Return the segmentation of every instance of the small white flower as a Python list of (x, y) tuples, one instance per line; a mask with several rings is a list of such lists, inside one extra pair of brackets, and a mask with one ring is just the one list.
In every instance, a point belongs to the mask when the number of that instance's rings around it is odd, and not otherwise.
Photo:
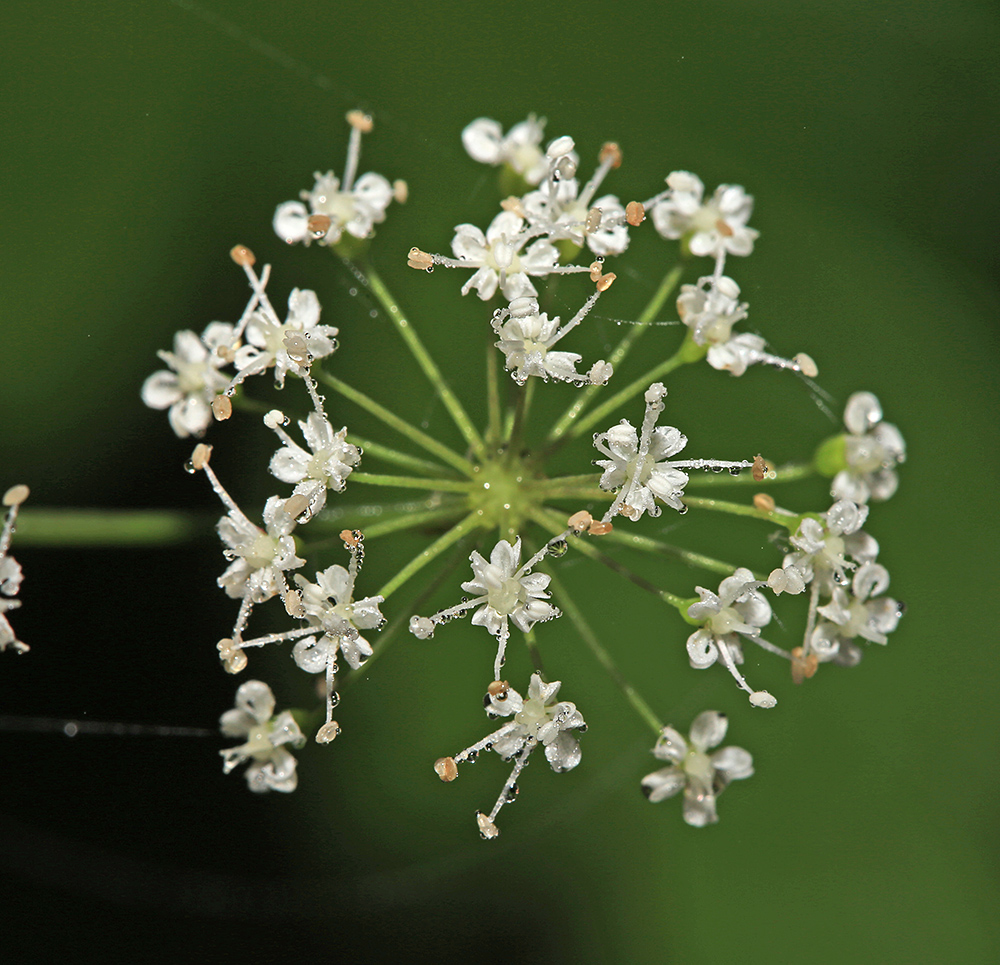
[(276, 420), (265, 421), (284, 442), (284, 446), (275, 453), (270, 462), (269, 472), (281, 481), (295, 485), (294, 494), (308, 499), (308, 517), (312, 517), (324, 507), (328, 488), (339, 492), (345, 488), (347, 478), (361, 459), (360, 449), (346, 441), (346, 426), (336, 433), (323, 414), (314, 411), (305, 420), (298, 423), (308, 448), (304, 448), (294, 441)]
[(684, 789), (683, 814), (685, 822), (694, 827), (701, 827), (717, 822), (716, 799), (731, 781), (750, 777), (754, 773), (752, 756), (743, 748), (729, 746), (709, 754), (724, 738), (728, 727), (727, 715), (713, 711), (704, 711), (692, 723), (688, 742), (672, 727), (665, 727), (652, 752), (658, 759), (671, 762), (670, 766), (648, 774), (641, 782), (643, 792), (651, 802), (655, 803), (673, 796)]
[(748, 305), (739, 301), (740, 289), (736, 282), (726, 276), (715, 279), (710, 275), (699, 279), (697, 285), (684, 284), (677, 300), (677, 308), (681, 321), (690, 329), (693, 341), (699, 345), (723, 345), (731, 339), (733, 325), (746, 318)]
[(301, 202), (290, 201), (277, 206), (272, 225), (277, 235), (288, 244), (300, 242), (308, 245), (314, 240), (323, 245), (332, 245), (340, 241), (344, 231), (358, 239), (370, 238), (374, 225), (385, 220), (385, 211), (394, 196), (393, 186), (380, 174), (367, 173), (354, 181), (360, 154), (361, 134), (371, 129), (371, 118), (353, 110), (346, 116), (352, 127), (343, 183), (332, 172), (314, 172), (315, 183), (311, 191), (300, 191)]
[(709, 200), (703, 202), (704, 186), (698, 177), (688, 172), (674, 171), (666, 178), (668, 190), (644, 206), (651, 214), (655, 227), (664, 238), (673, 239), (687, 237), (690, 250), (694, 255), (715, 257), (717, 261), (724, 259), (726, 253), (744, 257), (752, 252), (754, 242), (759, 233), (746, 225), (753, 211), (753, 197), (746, 194), (742, 187), (734, 185), (720, 185)]
[(20, 607), (22, 601), (11, 599), (18, 594), (23, 577), (22, 569), (18, 562), (8, 553), (20, 507), (30, 494), (27, 485), (19, 484), (8, 489), (4, 494), (2, 502), (8, 509), (0, 535), (0, 653), (9, 647), (18, 653), (27, 652), (31, 647), (19, 640), (5, 614)]
[(339, 565), (334, 565), (316, 574), (315, 585), (299, 574), (294, 578), (301, 591), (301, 603), (304, 616), (311, 626), (323, 630), (323, 636), (317, 639), (310, 637), (297, 643), (293, 651), (293, 656), (297, 665), (308, 672), (315, 673), (324, 670), (330, 660), (335, 660), (338, 649), (353, 669), (358, 669), (372, 653), (372, 648), (360, 634), (360, 630), (378, 629), (386, 622), (378, 606), (384, 601), (381, 596), (367, 597), (357, 601), (353, 600), (356, 571), (351, 572)]
[(409, 630), (419, 639), (431, 638), (435, 627), (465, 613), (474, 607), (478, 607), (471, 621), (473, 625), (483, 626), (499, 640), (494, 669), (494, 679), (499, 679), (509, 635), (509, 621), (526, 634), (536, 622), (543, 622), (559, 617), (561, 611), (547, 602), (549, 595), (546, 591), (551, 578), (547, 575), (531, 573), (531, 569), (548, 553), (554, 544), (563, 540), (562, 536), (551, 541), (520, 567), (521, 542), (519, 537), (513, 545), (502, 539), (494, 547), (489, 562), (476, 550), (470, 556), (474, 578), (462, 584), (462, 589), (475, 597), (456, 606), (441, 611), (428, 618), (412, 617)]
[(895, 630), (904, 608), (898, 601), (880, 595), (889, 587), (888, 571), (878, 563), (866, 562), (858, 568), (852, 581), (851, 594), (839, 586), (834, 587), (831, 600), (816, 611), (826, 619), (819, 622), (810, 639), (810, 650), (817, 654), (819, 661), (832, 661), (844, 666), (856, 666), (864, 653), (855, 641), (857, 637), (884, 645), (888, 642), (887, 634)]
[(222, 517), (217, 525), (219, 535), (226, 548), (225, 555), (234, 561), (217, 581), (230, 597), (248, 600), (253, 603), (259, 603), (269, 599), (286, 588), (283, 572), (303, 566), (306, 561), (295, 556), (295, 543), (291, 534), (295, 527), (295, 521), (285, 509), (286, 500), (274, 495), (266, 501), (263, 516), (266, 531), (252, 523), (242, 512), (231, 510), (227, 516)]
[[(512, 212), (503, 211), (494, 218), (485, 234), (473, 224), (456, 225), (452, 248), (459, 267), (473, 267), (477, 269), (470, 279), (461, 287), (463, 296), (474, 288), (482, 300), (490, 300), (500, 287), (505, 298), (511, 300), (520, 296), (538, 294), (528, 276), (544, 276), (556, 268), (559, 257), (556, 248), (545, 239), (538, 239), (522, 252), (527, 239), (523, 220)], [(454, 265), (449, 260), (441, 264)]]
[(285, 340), (289, 335), (298, 335), (305, 339), (310, 357), (318, 359), (330, 354), (337, 348), (333, 338), (338, 334), (338, 328), (319, 324), (321, 307), (314, 291), (294, 289), (289, 297), (286, 321), (282, 323), (273, 312), (266, 309), (252, 314), (246, 327), (247, 343), (235, 353), (237, 375), (232, 384), (236, 384), (249, 376), (261, 373), (273, 366), (275, 370), (275, 382), (282, 388), (288, 371), (301, 372), (299, 362), (289, 356)]
[(575, 353), (551, 350), (553, 346), (558, 342), (583, 319), (596, 302), (602, 292), (598, 291), (590, 297), (583, 307), (570, 322), (561, 328), (559, 316), (549, 319), (545, 313), (540, 313), (537, 301), (528, 297), (516, 299), (507, 307), (498, 310), (493, 316), (492, 325), (500, 340), (495, 344), (505, 355), (505, 364), (515, 381), (522, 385), (532, 376), (555, 379), (579, 385), (594, 384), (595, 376), (603, 385), (614, 371), (609, 364), (601, 360), (586, 374), (577, 373), (576, 365), (583, 358)]
[(856, 503), (886, 500), (894, 494), (898, 485), (895, 466), (905, 461), (905, 442), (896, 426), (882, 421), (882, 408), (876, 396), (868, 392), (858, 392), (849, 397), (843, 419), (850, 434), (845, 437), (845, 459), (848, 466), (839, 472), (833, 480), (831, 492), (834, 498), (851, 500)]
[(751, 704), (758, 707), (773, 707), (777, 701), (765, 691), (754, 691), (735, 667), (744, 661), (739, 635), (744, 636), (756, 642), (760, 641), (760, 629), (770, 622), (772, 614), (770, 604), (757, 589), (761, 584), (755, 580), (750, 570), (742, 567), (735, 570), (733, 575), (722, 580), (717, 594), (700, 586), (696, 587), (700, 601), (690, 605), (687, 612), (692, 620), (704, 621), (703, 626), (688, 637), (687, 648), (691, 666), (697, 669), (704, 669), (721, 660), (741, 688), (750, 695)]
[(175, 333), (173, 352), (159, 351), (158, 356), (169, 365), (171, 371), (163, 370), (154, 373), (145, 380), (141, 392), (142, 400), (147, 406), (157, 409), (169, 409), (168, 420), (177, 437), (202, 436), (212, 420), (211, 402), (228, 387), (229, 379), (218, 371), (232, 358), (228, 351), (218, 352), (218, 348), (229, 349), (236, 348), (233, 344), (234, 327), (227, 323), (213, 322), (206, 327), (200, 338), (189, 329)]
[(573, 702), (555, 700), (562, 682), (544, 683), (537, 672), (530, 679), (527, 698), (523, 699), (520, 694), (499, 680), (491, 684), (484, 701), (487, 714), (491, 717), (513, 717), (512, 721), (453, 757), (439, 759), (435, 764), (435, 770), (443, 781), (455, 780), (459, 763), (475, 761), (482, 750), (493, 750), (505, 760), (515, 760), (514, 768), (490, 815), (477, 812), (477, 822), (482, 836), (487, 839), (495, 838), (499, 832), (494, 822), (501, 808), (518, 794), (517, 780), (535, 746), (543, 746), (550, 766), (556, 773), (567, 771), (577, 766), (581, 759), (579, 743), (570, 732), (574, 730), (585, 731), (586, 723)]
[(247, 760), (253, 761), (244, 773), (250, 790), (261, 793), (273, 790), (288, 793), (297, 787), (296, 758), (282, 745), (303, 746), (305, 738), (290, 712), (286, 711), (274, 717), (275, 700), (271, 690), (263, 681), (251, 680), (241, 685), (236, 692), (235, 708), (225, 712), (220, 719), (220, 729), (226, 737), (247, 739), (243, 744), (222, 750), (224, 774), (228, 774), (237, 766)]
[(529, 184), (536, 185), (547, 175), (549, 166), (545, 155), (540, 146), (543, 138), (545, 119), (537, 119), (532, 113), (525, 121), (515, 124), (504, 137), (502, 126), (499, 122), (485, 117), (474, 120), (462, 132), (462, 143), (470, 157), (478, 162), (493, 165), (507, 164)]
[(663, 383), (654, 383), (645, 394), (646, 409), (640, 434), (627, 420), (594, 437), (594, 446), (609, 458), (595, 461), (604, 471), (598, 484), (605, 491), (620, 490), (606, 518), (610, 519), (619, 511), (635, 522), (645, 513), (655, 517), (661, 514), (656, 499), (683, 514), (688, 511), (681, 498), (689, 479), (685, 469), (704, 469), (738, 471), (753, 466), (748, 461), (732, 462), (700, 459), (679, 461), (669, 459), (687, 445), (687, 437), (674, 427), (655, 427), (666, 393)]

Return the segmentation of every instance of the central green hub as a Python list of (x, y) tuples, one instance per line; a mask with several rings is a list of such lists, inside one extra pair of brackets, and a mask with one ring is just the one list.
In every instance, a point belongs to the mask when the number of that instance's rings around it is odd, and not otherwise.
[(532, 492), (532, 488), (524, 484), (536, 478), (521, 460), (512, 457), (507, 453), (503, 453), (495, 460), (489, 460), (476, 467), (475, 481), (477, 488), (469, 497), (470, 507), (481, 514), (483, 527), (488, 529), (497, 528), (512, 541), (524, 530), (524, 524), (534, 510), (542, 505), (541, 494)]

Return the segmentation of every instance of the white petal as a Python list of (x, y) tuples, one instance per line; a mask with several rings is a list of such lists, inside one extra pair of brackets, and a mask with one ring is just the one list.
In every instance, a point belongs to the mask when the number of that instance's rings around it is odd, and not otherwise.
[(705, 711), (697, 716), (691, 725), (690, 734), (690, 740), (697, 750), (702, 752), (716, 746), (724, 739), (728, 726), (728, 719), (725, 714), (714, 711)]

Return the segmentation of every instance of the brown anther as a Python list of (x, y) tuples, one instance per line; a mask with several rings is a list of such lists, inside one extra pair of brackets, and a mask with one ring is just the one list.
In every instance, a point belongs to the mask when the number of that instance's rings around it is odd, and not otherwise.
[(600, 275), (596, 282), (597, 290), (603, 292), (610, 288), (616, 278), (616, 274), (612, 272)]
[(644, 221), (645, 217), (645, 209), (642, 203), (636, 201), (632, 201), (627, 204), (625, 209), (626, 213), (626, 220), (629, 225), (636, 227)]
[(373, 120), (371, 116), (360, 110), (352, 110), (347, 113), (346, 118), (347, 122), (354, 128), (358, 130), (362, 133), (370, 133), (373, 128)]
[(773, 497), (766, 493), (758, 493), (753, 496), (753, 506), (760, 511), (769, 513), (774, 511), (776, 503)]
[(346, 547), (351, 548), (359, 546), (364, 539), (363, 534), (360, 530), (350, 530), (346, 529), (340, 532), (339, 537), (344, 543)]
[(815, 378), (818, 374), (818, 367), (812, 358), (807, 353), (798, 353), (793, 359), (801, 373), (809, 378)]
[(602, 147), (599, 153), (599, 161), (603, 164), (610, 160), (612, 168), (618, 168), (622, 162), (622, 153), (617, 143), (613, 142), (606, 142)]
[(801, 684), (804, 680), (813, 677), (818, 668), (818, 656), (814, 653), (804, 654), (804, 647), (796, 647), (791, 652), (791, 675), (794, 683)]
[(235, 263), (243, 267), (250, 267), (255, 264), (256, 259), (252, 251), (244, 245), (237, 245), (231, 249), (230, 256)]
[(247, 665), (247, 658), (245, 653), (241, 650), (236, 650), (229, 655), (224, 657), (225, 669), (229, 674), (236, 674), (242, 671)]
[(235, 349), (229, 345), (220, 345), (215, 348), (215, 353), (217, 357), (227, 364), (231, 364), (235, 358)]
[(456, 779), (458, 775), (458, 769), (454, 758), (450, 757), (444, 757), (437, 760), (434, 764), (434, 769), (439, 778), (444, 782), (450, 782)]
[(501, 201), (500, 205), (503, 210), (513, 213), (519, 217), (525, 218), (525, 213), (520, 198), (516, 196), (509, 196)]
[(226, 421), (232, 416), (232, 403), (230, 398), (224, 394), (215, 397), (211, 404), (211, 408), (216, 421)]
[(754, 459), (752, 469), (752, 476), (755, 481), (760, 482), (765, 478), (767, 471), (767, 466), (763, 457), (759, 454), (757, 454)]
[(398, 179), (393, 182), (392, 188), (393, 190), (393, 197), (396, 202), (402, 204), (407, 202), (409, 193), (408, 184), (404, 179)]
[(330, 721), (319, 728), (315, 736), (315, 741), (320, 744), (326, 744), (331, 742), (340, 734), (341, 730), (339, 724), (335, 721)]
[(307, 229), (310, 235), (314, 238), (321, 238), (325, 236), (331, 228), (332, 220), (327, 214), (312, 214), (307, 221)]
[(488, 696), (496, 700), (506, 700), (509, 689), (509, 683), (505, 681), (494, 680), (488, 687), (487, 692)]
[(597, 536), (609, 534), (613, 529), (613, 525), (611, 522), (599, 521), (596, 520), (589, 526), (588, 531), (589, 535)]
[(720, 218), (715, 221), (715, 227), (719, 234), (725, 237), (729, 237), (733, 236), (734, 232), (733, 230), (724, 219)]
[(302, 494), (293, 494), (284, 502), (284, 510), (291, 518), (295, 519), (302, 515), (309, 507), (309, 498)]
[(290, 590), (283, 596), (283, 604), (289, 616), (293, 617), (299, 617), (304, 615), (300, 591)]
[(195, 448), (192, 454), (191, 461), (191, 466), (196, 470), (202, 470), (208, 465), (212, 450), (212, 446), (206, 444), (200, 443)]
[(433, 265), (433, 258), (430, 254), (423, 251), (417, 247), (414, 247), (409, 250), (407, 258), (407, 263), (409, 267), (420, 270), (430, 270)]
[(602, 219), (602, 212), (600, 208), (594, 207), (589, 210), (585, 224), (585, 229), (587, 233), (593, 233), (599, 229)]
[(567, 526), (578, 534), (588, 529), (594, 522), (592, 515), (587, 510), (582, 510), (573, 514), (567, 521)]
[(30, 491), (28, 486), (23, 484), (19, 484), (11, 487), (4, 493), (2, 501), (4, 506), (11, 507), (18, 506), (28, 498)]
[(217, 644), (217, 650), (219, 651), (221, 659), (227, 659), (236, 650), (235, 641), (231, 638), (222, 638)]
[(589, 276), (591, 281), (596, 283), (599, 280), (603, 273), (603, 265), (601, 261), (596, 261), (589, 266)]

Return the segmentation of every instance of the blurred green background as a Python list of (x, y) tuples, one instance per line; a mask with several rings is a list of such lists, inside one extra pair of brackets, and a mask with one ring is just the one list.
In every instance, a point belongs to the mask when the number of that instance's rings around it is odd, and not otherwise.
[[(584, 173), (604, 139), (621, 143), (626, 163), (606, 184), (625, 199), (653, 195), (671, 169), (696, 170), (707, 184), (740, 183), (756, 196), (757, 251), (728, 265), (750, 303), (751, 322), (781, 355), (809, 351), (838, 407), (856, 389), (874, 390), (910, 446), (899, 494), (869, 521), (907, 615), (890, 642), (849, 673), (831, 667), (794, 689), (777, 663), (748, 653), (747, 676), (780, 697), (773, 713), (750, 712), (722, 670), (690, 671), (677, 617), (578, 562), (564, 571), (608, 645), (664, 718), (682, 727), (707, 706), (731, 713), (730, 741), (754, 752), (758, 774), (721, 797), (719, 826), (686, 828), (677, 800), (650, 807), (637, 783), (653, 766), (650, 737), (562, 620), (543, 629), (545, 665), (589, 720), (582, 767), (565, 776), (530, 767), (492, 845), (478, 841), (471, 814), (496, 799), (507, 765), (485, 760), (445, 788), (429, 765), (486, 733), (478, 701), (489, 644), (459, 624), (425, 645), (401, 639), (337, 710), (345, 734), (332, 747), (303, 750), (296, 794), (250, 797), (240, 777), (221, 778), (216, 741), (0, 733), (8, 763), (0, 794), (4, 909), (0, 937), (15, 961), (305, 960), (432, 960), (884, 963), (997, 960), (997, 943), (997, 584), (997, 13), (995, 4), (970, 2), (673, 2), (544, 4), (265, 2), (17, 3), (6, 5), (2, 173), (6, 276), (0, 321), (0, 486), (28, 482), (34, 505), (165, 506), (218, 512), (203, 481), (180, 471), (189, 450), (137, 396), (174, 331), (240, 315), (246, 284), (226, 254), (239, 241), (272, 263), (275, 304), (294, 286), (313, 288), (344, 337), (337, 370), (448, 435), (447, 423), (383, 318), (374, 319), (323, 249), (283, 249), (269, 228), (274, 205), (311, 186), (313, 170), (343, 170), (346, 110), (360, 106), (376, 116), (360, 167), (410, 182), (410, 203), (390, 209), (372, 258), (471, 405), (481, 396), (480, 302), (459, 297), (457, 272), (420, 276), (404, 267), (410, 245), (445, 252), (457, 222), (488, 223), (497, 202), (494, 174), (466, 158), (457, 135), (477, 115), (512, 124), (534, 110), (577, 141)], [(14, 547), (27, 574), (14, 624), (33, 652), (1, 661), (0, 713), (210, 727), (231, 702), (235, 681), (220, 673), (214, 649), (234, 610), (213, 584), (223, 560), (210, 531), (196, 544), (164, 551), (56, 552)], [(795, 378), (763, 370), (735, 380), (700, 366), (670, 379), (667, 416), (690, 436), (692, 456), (763, 452), (779, 462), (803, 456), (834, 429)], [(670, 263), (648, 224), (623, 259), (583, 355), (591, 361), (638, 313)], [(676, 542), (766, 569), (773, 558), (765, 528), (699, 517), (655, 521)], [(250, 506), (267, 496), (265, 431), (247, 418), (214, 434), (217, 469)], [(307, 695), (310, 682), (277, 650), (255, 665), (286, 704)], [(822, 482), (781, 491), (786, 506), (825, 509)], [(685, 594), (715, 578), (663, 565), (663, 584)], [(372, 540), (367, 573), (373, 587), (399, 565)], [(566, 281), (551, 308), (573, 313), (584, 289)], [(507, 666), (515, 687), (529, 665), (517, 650)], [(677, 331), (663, 328), (643, 345), (673, 346)], [(787, 640), (801, 632), (801, 607), (790, 607)], [(347, 407), (332, 417), (371, 432)]]

